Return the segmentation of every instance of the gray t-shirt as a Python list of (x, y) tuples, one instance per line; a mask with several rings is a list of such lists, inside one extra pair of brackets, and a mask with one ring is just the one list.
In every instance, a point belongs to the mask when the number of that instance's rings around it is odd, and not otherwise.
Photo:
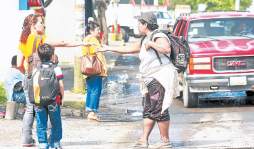
[[(147, 72), (147, 71), (157, 67), (161, 65), (159, 60), (154, 50), (151, 49), (147, 50), (146, 51), (145, 44), (150, 40), (152, 32), (151, 34), (147, 35), (143, 41), (141, 47), (140, 54), (139, 52), (139, 57), (141, 62), (139, 68), (140, 72), (143, 73)], [(162, 64), (167, 64), (172, 62), (165, 56), (165, 55), (158, 52), (162, 62)], [(163, 33), (157, 33), (153, 35), (153, 39), (152, 39), (154, 42), (154, 39), (164, 37), (168, 39), (169, 40), (167, 36)], [(169, 57), (169, 54), (168, 55)]]

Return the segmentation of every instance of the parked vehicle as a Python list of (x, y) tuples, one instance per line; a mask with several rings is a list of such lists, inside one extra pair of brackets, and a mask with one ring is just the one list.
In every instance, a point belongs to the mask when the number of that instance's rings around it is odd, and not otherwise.
[(130, 4), (124, 4), (114, 5), (111, 2), (106, 11), (106, 12), (107, 25), (110, 32), (113, 25), (114, 26), (116, 23), (120, 25), (121, 31), (123, 34), (124, 41), (126, 42), (129, 40), (129, 36), (134, 36), (135, 38), (139, 34), (137, 26), (138, 26), (138, 22), (136, 16), (138, 16), (140, 13), (139, 9), (138, 9), (132, 5)]
[(188, 69), (183, 75), (183, 101), (185, 107), (196, 107), (198, 103), (198, 95), (201, 94), (230, 91), (245, 91), (251, 94), (252, 90), (251, 88), (254, 84), (254, 14), (247, 12), (207, 12), (209, 13), (191, 14), (188, 16), (182, 16), (178, 18), (174, 28), (173, 34), (188, 41), (190, 48), (190, 59)]
[(160, 29), (167, 30), (172, 26), (175, 24), (173, 23), (175, 23), (173, 18), (169, 14), (167, 11), (163, 11), (157, 10), (158, 11), (154, 11), (154, 15), (155, 14), (157, 18), (157, 22), (159, 26)]

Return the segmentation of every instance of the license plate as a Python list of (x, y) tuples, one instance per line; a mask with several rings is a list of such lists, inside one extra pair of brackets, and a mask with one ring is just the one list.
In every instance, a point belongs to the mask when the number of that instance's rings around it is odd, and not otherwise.
[(229, 81), (231, 82), (229, 82), (230, 86), (240, 86), (248, 84), (247, 83), (247, 81), (246, 76), (241, 76), (243, 77), (230, 77)]

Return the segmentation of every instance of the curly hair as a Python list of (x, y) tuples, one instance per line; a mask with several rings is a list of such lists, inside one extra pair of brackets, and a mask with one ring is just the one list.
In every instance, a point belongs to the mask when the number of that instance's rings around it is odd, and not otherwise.
[(28, 37), (31, 32), (31, 26), (37, 23), (38, 19), (38, 17), (42, 17), (39, 15), (31, 14), (29, 15), (25, 18), (23, 23), (22, 32), (20, 38), (20, 42), (22, 43), (26, 43)]

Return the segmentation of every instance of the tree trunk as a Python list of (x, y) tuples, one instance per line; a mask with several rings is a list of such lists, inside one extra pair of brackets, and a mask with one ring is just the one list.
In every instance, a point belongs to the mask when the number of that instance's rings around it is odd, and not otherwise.
[(104, 44), (108, 44), (108, 35), (107, 24), (106, 19), (105, 12), (107, 8), (107, 5), (105, 0), (100, 0), (102, 1), (98, 1), (98, 24), (99, 22), (101, 29), (102, 34), (103, 32), (103, 42)]

